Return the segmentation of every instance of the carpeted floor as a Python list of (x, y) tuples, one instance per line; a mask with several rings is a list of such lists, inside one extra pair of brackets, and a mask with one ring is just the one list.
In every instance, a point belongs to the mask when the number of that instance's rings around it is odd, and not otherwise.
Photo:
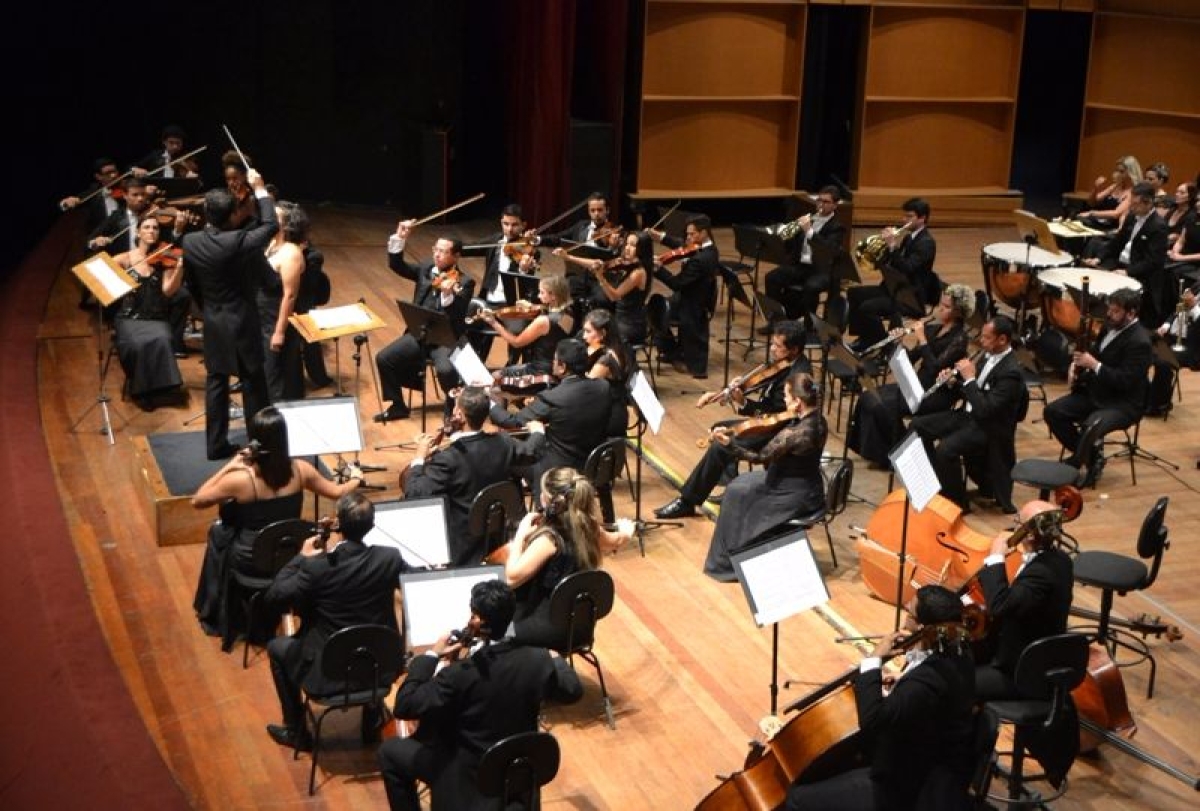
[[(208, 460), (206, 456), (205, 436), (203, 431), (151, 434), (147, 440), (171, 496), (192, 496), (212, 474), (227, 463), (228, 459)], [(229, 441), (239, 446), (246, 444), (245, 431), (239, 428), (230, 430)]]

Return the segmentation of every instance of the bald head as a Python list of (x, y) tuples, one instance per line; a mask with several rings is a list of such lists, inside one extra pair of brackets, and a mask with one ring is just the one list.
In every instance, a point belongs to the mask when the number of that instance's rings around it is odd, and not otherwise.
[(1061, 539), (1062, 510), (1058, 505), (1042, 500), (1034, 500), (1025, 504), (1020, 510), (1019, 517), (1021, 524), (1029, 524), (1029, 532), (1023, 543), (1027, 548), (1036, 549), (1045, 548)]
[(1026, 522), (1034, 516), (1044, 512), (1061, 509), (1056, 505), (1043, 500), (1032, 500), (1023, 505), (1019, 513), (1019, 521)]

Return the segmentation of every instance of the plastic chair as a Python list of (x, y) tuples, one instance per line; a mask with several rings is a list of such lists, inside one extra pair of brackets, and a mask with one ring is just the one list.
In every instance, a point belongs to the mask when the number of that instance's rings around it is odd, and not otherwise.
[(254, 573), (241, 572), (231, 568), (232, 581), (247, 594), (243, 602), (247, 621), (243, 654), (243, 670), (248, 667), (249, 651), (254, 633), (258, 603), (261, 596), (271, 586), (277, 573), (299, 552), (305, 541), (317, 531), (314, 522), (296, 518), (277, 521), (261, 529), (255, 538), (252, 554)]
[(481, 759), (477, 770), (476, 785), (481, 795), (499, 800), (496, 807), (507, 809), (514, 803), (519, 803), (528, 811), (537, 811), (540, 807), (540, 788), (555, 779), (560, 765), (560, 749), (556, 739), (548, 732), (534, 731), (512, 735), (490, 746)]
[(603, 708), (609, 728), (615, 729), (615, 718), (600, 663), (593, 649), (595, 625), (612, 611), (614, 599), (614, 585), (611, 576), (603, 570), (591, 570), (573, 573), (560, 581), (551, 594), (549, 612), (550, 621), (561, 636), (554, 650), (571, 660), (577, 654), (596, 669), (600, 684)]

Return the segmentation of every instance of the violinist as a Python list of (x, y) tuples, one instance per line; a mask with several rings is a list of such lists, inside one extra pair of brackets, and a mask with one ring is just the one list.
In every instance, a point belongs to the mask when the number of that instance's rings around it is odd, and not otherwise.
[[(974, 764), (974, 681), (966, 634), (962, 628), (962, 607), (954, 593), (941, 586), (931, 585), (918, 589), (906, 632), (884, 636), (870, 656), (862, 660), (853, 685), (863, 752), (868, 753), (869, 764), (814, 783), (791, 785), (784, 808), (788, 811), (898, 811), (968, 807), (968, 789)], [(884, 675), (882, 664), (900, 653), (906, 640), (912, 642), (905, 653), (904, 669), (898, 676)]]
[[(774, 324), (769, 351), (770, 368), (781, 367), (766, 377), (757, 399), (749, 399), (736, 378), (727, 390), (702, 395), (697, 402), (698, 407), (726, 399), (740, 417), (783, 413), (786, 409), (786, 383), (795, 374), (811, 371), (811, 365), (804, 354), (804, 328), (799, 322), (781, 321)], [(733, 447), (759, 451), (771, 438), (773, 431), (765, 431), (754, 435), (735, 439), (733, 445), (711, 442), (683, 485), (679, 497), (654, 511), (660, 520), (695, 516), (697, 509), (723, 480), (728, 481), (737, 476), (737, 459)], [(716, 425), (726, 427), (742, 421), (735, 418)]]
[(134, 163), (133, 170), (135, 175), (144, 176), (147, 172), (162, 169), (158, 176), (165, 178), (198, 178), (198, 166), (193, 158), (170, 165), (185, 153), (186, 134), (182, 127), (170, 123), (164, 127), (161, 133), (161, 148), (152, 151)]
[[(923, 388), (927, 390), (933, 386), (941, 373), (966, 356), (969, 342), (965, 323), (974, 311), (974, 293), (967, 285), (951, 284), (943, 292), (933, 314), (933, 324), (918, 320), (906, 328), (895, 328), (889, 335), (897, 341), (911, 332), (917, 343), (908, 353)], [(847, 435), (847, 445), (870, 463), (871, 469), (889, 469), (888, 453), (902, 438), (905, 430), (903, 418), (911, 412), (898, 384), (890, 383), (864, 392), (856, 404)], [(917, 411), (924, 414), (945, 410), (952, 404), (952, 397), (948, 387), (944, 387), (923, 401)]]
[(59, 202), (60, 210), (67, 211), (83, 205), (86, 214), (85, 229), (88, 233), (94, 232), (110, 215), (121, 207), (122, 201), (113, 188), (120, 174), (116, 161), (106, 157), (100, 157), (93, 162), (93, 182), (82, 193), (64, 198)]
[(1030, 526), (1018, 548), (1023, 557), (1023, 564), (1010, 584), (1004, 562), (1013, 533), (1006, 531), (996, 535), (978, 578), (986, 600), (990, 637), (995, 650), (989, 661), (976, 669), (976, 692), (980, 702), (1018, 696), (1013, 677), (1019, 657), (1027, 645), (1039, 639), (1065, 632), (1069, 610), (1072, 602), (1073, 566), (1071, 558), (1059, 545), (1062, 535), (1062, 509), (1046, 501), (1032, 500), (1021, 507), (1019, 521)]
[[(611, 210), (608, 195), (596, 190), (587, 199), (587, 219), (578, 221), (567, 229), (557, 233), (535, 237), (535, 244), (551, 248), (570, 247), (582, 244), (615, 254), (615, 249), (620, 245), (621, 233), (620, 227), (611, 221)], [(571, 275), (568, 279), (571, 286), (571, 299), (584, 302), (585, 309), (609, 306), (607, 300), (594, 278), (587, 275)]]
[(821, 412), (819, 387), (808, 373), (801, 372), (789, 376), (784, 391), (784, 410), (789, 417), (760, 451), (735, 443), (728, 428), (716, 428), (713, 433), (713, 444), (725, 447), (734, 459), (764, 464), (765, 468), (752, 470), (737, 476), (727, 487), (704, 566), (705, 573), (714, 579), (725, 582), (737, 581), (730, 555), (746, 548), (795, 517), (812, 514), (825, 503), (825, 490), (820, 464), (828, 432), (827, 424)]
[(137, 229), (142, 214), (148, 212), (151, 203), (145, 181), (134, 177), (128, 177), (117, 187), (123, 204), (110, 213), (89, 235), (86, 245), (88, 252), (106, 250), (111, 254), (133, 250), (137, 245)]
[[(712, 236), (712, 222), (706, 215), (695, 215), (688, 220), (685, 230), (686, 247), (698, 249), (683, 261), (678, 273), (673, 274), (659, 263), (654, 270), (655, 277), (675, 292), (670, 300), (669, 311), (662, 323), (655, 324), (655, 332), (661, 342), (659, 348), (660, 358), (671, 362), (676, 371), (690, 374), (697, 379), (707, 379), (709, 336), (709, 323), (712, 317), (716, 298), (716, 279), (719, 273), (719, 255)], [(661, 231), (647, 231), (668, 248), (678, 248), (685, 244)], [(672, 315), (678, 319), (678, 334), (671, 332)]]
[(434, 450), (432, 434), (422, 434), (417, 437), (417, 447), (405, 488), (405, 500), (444, 496), (451, 566), (464, 566), (480, 563), (488, 550), (470, 546), (467, 530), (469, 513), (474, 497), (488, 485), (512, 479), (514, 468), (533, 464), (541, 455), (546, 442), (543, 423), (532, 421), (525, 426), (531, 431), (527, 440), (519, 440), (503, 432), (488, 433), (482, 430), (488, 416), (490, 401), (484, 388), (467, 386), (456, 398), (450, 423), (452, 430)]
[(144, 411), (152, 411), (160, 401), (180, 394), (183, 381), (171, 346), (171, 331), (168, 322), (169, 299), (181, 286), (183, 275), (183, 261), (178, 252), (160, 240), (160, 225), (154, 216), (143, 216), (137, 230), (138, 247), (112, 257), (138, 282), (138, 287), (119, 300), (114, 321), (117, 353), (128, 382), (128, 389), (136, 404)]
[[(418, 811), (422, 807), (416, 785), (417, 779), (429, 786), (433, 807), (447, 810), (489, 807), (477, 791), (475, 775), (482, 753), (500, 740), (519, 733), (536, 731), (541, 704), (546, 698), (569, 704), (581, 698), (584, 690), (574, 671), (557, 654), (540, 648), (522, 647), (503, 637), (514, 615), (515, 599), (511, 587), (493, 579), (473, 585), (470, 598), (470, 618), (462, 632), (447, 632), (425, 653), (414, 657), (393, 704), (395, 717), (422, 721), (412, 737), (385, 740), (377, 755), (391, 811)], [(464, 645), (462, 637), (475, 641)]]
[(647, 331), (646, 299), (651, 282), (649, 274), (654, 260), (651, 238), (644, 233), (631, 232), (625, 235), (620, 255), (613, 260), (583, 259), (560, 249), (554, 251), (566, 261), (585, 266), (594, 275), (596, 283), (608, 301), (615, 304), (616, 322), (622, 338), (629, 345), (645, 343)]
[(766, 275), (765, 284), (767, 295), (782, 304), (789, 318), (797, 318), (816, 311), (820, 293), (830, 288), (831, 279), (829, 269), (813, 266), (811, 243), (817, 242), (839, 249), (843, 244), (847, 229), (834, 218), (840, 201), (840, 192), (836, 186), (829, 185), (820, 189), (816, 198), (816, 213), (802, 217), (793, 224), (783, 224), (782, 229), (795, 232), (787, 241), (791, 247), (791, 263), (777, 267)]
[(265, 250), (268, 269), (264, 269), (262, 283), (256, 294), (261, 326), (267, 384), (272, 402), (303, 399), (305, 394), (303, 371), (303, 338), (289, 320), (295, 311), (306, 266), (304, 250), (309, 228), (309, 217), (296, 203), (281, 201), (276, 204), (276, 215), (281, 227)]
[[(535, 258), (533, 244), (523, 240), (522, 235), (526, 230), (526, 222), (520, 205), (511, 202), (502, 209), (500, 220), (500, 234), (489, 238), (488, 242), (493, 244), (488, 248), (484, 261), (484, 272), (480, 294), (483, 308), (497, 310), (516, 303), (516, 289), (506, 287), (504, 274), (519, 273), (531, 275), (535, 266), (532, 262), (522, 260), (526, 257)], [(493, 333), (486, 331), (483, 323), (476, 322), (470, 325), (468, 332), (472, 347), (480, 358), (486, 363), (494, 337)], [(505, 326), (510, 330), (517, 329), (516, 324), (511, 322)], [(510, 353), (509, 363), (516, 363), (516, 357)]]
[(512, 348), (522, 350), (525, 363), (506, 367), (496, 373), (497, 377), (516, 377), (548, 374), (551, 370), (555, 350), (559, 342), (575, 332), (575, 321), (568, 309), (570, 292), (566, 278), (560, 275), (542, 277), (538, 286), (538, 301), (543, 311), (515, 334), (489, 310), (480, 311), (480, 318), (486, 323)]
[[(389, 268), (396, 274), (415, 283), (413, 303), (423, 308), (446, 313), (456, 337), (460, 339), (466, 330), (465, 316), (474, 291), (475, 281), (460, 270), (458, 264), (462, 249), (461, 240), (442, 236), (433, 244), (432, 259), (417, 265), (408, 263), (404, 256), (404, 249), (415, 220), (406, 220), (398, 223), (395, 233), (389, 236), (387, 247)], [(418, 389), (423, 386), (426, 358), (432, 360), (438, 383), (446, 393), (462, 384), (450, 358), (454, 347), (435, 346), (425, 347), (411, 334), (406, 333), (377, 354), (376, 360), (385, 400), (392, 401), (389, 407), (375, 416), (375, 421), (384, 423), (405, 418), (410, 414), (403, 400), (402, 389)], [(453, 404), (447, 394), (444, 416), (449, 416)]]
[(633, 372), (633, 358), (617, 330), (613, 328), (612, 315), (608, 310), (592, 310), (585, 316), (581, 334), (588, 351), (589, 359), (588, 377), (592, 379), (603, 379), (609, 383), (612, 409), (607, 428), (609, 437), (625, 437), (628, 427), (628, 395), (630, 378)]

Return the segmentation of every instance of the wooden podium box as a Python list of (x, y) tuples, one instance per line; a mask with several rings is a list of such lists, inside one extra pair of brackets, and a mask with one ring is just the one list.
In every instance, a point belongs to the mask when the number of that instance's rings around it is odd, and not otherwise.
[[(216, 516), (216, 510), (198, 510), (191, 506), (191, 494), (172, 494), (162, 474), (157, 460), (146, 436), (132, 437), (135, 450), (132, 472), (140, 499), (151, 519), (158, 547), (205, 542), (207, 535), (207, 529)], [(223, 459), (217, 464), (225, 464)]]

